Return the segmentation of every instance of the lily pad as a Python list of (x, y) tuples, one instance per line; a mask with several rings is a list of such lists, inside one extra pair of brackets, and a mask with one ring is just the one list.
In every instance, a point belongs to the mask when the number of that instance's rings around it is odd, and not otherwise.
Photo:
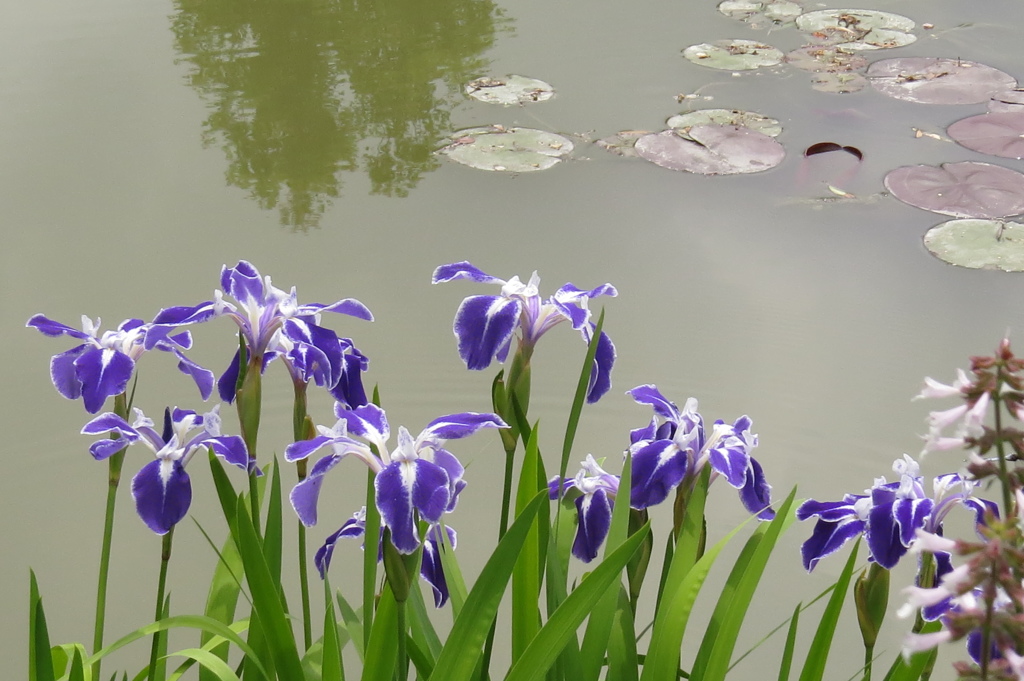
[(811, 45), (802, 47), (789, 53), (785, 57), (786, 62), (795, 68), (816, 73), (823, 72), (833, 73), (855, 71), (867, 67), (867, 60), (863, 55), (842, 46), (821, 46)]
[(543, 81), (516, 75), (511, 75), (502, 79), (487, 77), (478, 78), (465, 85), (465, 91), (467, 95), (482, 102), (500, 104), (507, 106), (548, 100), (553, 96), (554, 90), (551, 85)]
[(499, 125), (460, 130), (452, 136), (451, 142), (437, 151), (455, 161), (474, 168), (493, 171), (526, 172), (546, 169), (554, 165), (573, 149), (573, 143), (565, 137), (553, 133), (527, 128), (505, 128)]
[(626, 157), (635, 158), (639, 156), (634, 147), (636, 140), (645, 135), (651, 134), (652, 131), (629, 130), (619, 132), (614, 135), (597, 140), (596, 144), (601, 147), (614, 154)]
[(827, 72), (815, 74), (812, 79), (811, 86), (813, 90), (836, 94), (846, 94), (861, 91), (868, 85), (867, 79), (862, 74), (851, 72)]
[(994, 95), (1015, 87), (1017, 82), (1015, 78), (990, 66), (964, 60), (932, 57), (907, 57), (882, 60), (872, 63), (866, 74), (872, 86), (882, 94), (902, 100), (932, 104), (972, 104), (986, 102)]
[(924, 237), (924, 245), (936, 257), (950, 264), (973, 269), (995, 269), (1011, 272), (1024, 272), (1024, 224), (994, 220), (959, 219), (945, 222), (930, 228)]
[(701, 109), (673, 116), (667, 120), (667, 125), (681, 133), (685, 137), (689, 137), (688, 131), (695, 126), (708, 125), (728, 125), (746, 127), (772, 137), (778, 136), (783, 130), (778, 120), (770, 118), (758, 113), (738, 110), (720, 109)]
[(990, 112), (997, 113), (1015, 111), (1024, 111), (1024, 89), (1015, 88), (992, 96), (987, 107)]
[(947, 132), (952, 139), (963, 146), (976, 151), (1002, 157), (1018, 159), (1024, 158), (1024, 109), (1016, 112), (988, 113), (961, 119), (948, 127)]
[(782, 62), (783, 56), (781, 51), (769, 45), (750, 40), (724, 40), (711, 43), (704, 43), (687, 47), (683, 51), (683, 56), (694, 63), (712, 68), (735, 71), (752, 70), (766, 66), (773, 66)]
[(910, 32), (915, 26), (914, 21), (904, 16), (881, 11), (860, 9), (826, 9), (806, 13), (796, 18), (796, 24), (798, 29), (810, 35), (811, 39), (817, 43), (829, 45), (841, 45), (846, 49), (861, 50), (900, 47), (914, 42), (917, 38)]
[(769, 0), (765, 1), (745, 0), (723, 0), (718, 6), (718, 11), (726, 16), (745, 22), (755, 29), (771, 27), (777, 27), (793, 23), (797, 17), (804, 12), (803, 8), (800, 4), (786, 0)]
[(742, 126), (704, 125), (690, 128), (687, 139), (674, 129), (644, 136), (637, 140), (634, 148), (642, 158), (663, 167), (705, 175), (722, 175), (760, 172), (778, 165), (785, 156), (785, 148), (770, 136)]
[(940, 167), (926, 165), (906, 166), (895, 169), (887, 174), (884, 181), (886, 188), (899, 200), (919, 208), (954, 217), (994, 219), (1024, 214), (1024, 174), (1001, 166), (975, 162), (943, 163)]

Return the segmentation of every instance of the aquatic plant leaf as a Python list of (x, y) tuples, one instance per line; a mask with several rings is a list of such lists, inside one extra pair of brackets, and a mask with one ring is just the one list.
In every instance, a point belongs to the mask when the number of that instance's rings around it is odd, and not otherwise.
[(746, 127), (705, 125), (691, 127), (688, 140), (673, 129), (641, 137), (635, 144), (636, 151), (643, 158), (662, 167), (699, 174), (714, 175), (753, 173), (769, 169), (781, 163), (785, 155), (784, 147), (771, 137)]
[(778, 136), (783, 131), (779, 121), (754, 112), (718, 108), (720, 109), (702, 109), (672, 116), (666, 122), (669, 127), (676, 130), (686, 138), (691, 127), (702, 125), (728, 125), (746, 127), (772, 137)]
[(653, 133), (652, 131), (630, 130), (625, 131), (621, 131), (615, 134), (596, 141), (597, 145), (610, 152), (625, 157), (635, 158), (639, 156), (634, 148), (635, 141), (645, 135)]
[(856, 92), (865, 88), (869, 81), (861, 74), (852, 72), (844, 73), (834, 73), (828, 72), (815, 74), (812, 78), (811, 87), (815, 90), (835, 94), (846, 94)]
[(481, 77), (470, 82), (464, 88), (466, 94), (473, 98), (486, 103), (500, 104), (507, 106), (543, 101), (552, 98), (555, 89), (549, 84), (543, 81), (516, 75), (510, 75), (504, 78)]
[(958, 266), (975, 269), (995, 269), (1011, 272), (1024, 272), (1024, 224), (996, 220), (958, 219), (945, 222), (930, 228), (923, 237), (925, 247), (940, 260)]
[(884, 183), (889, 192), (899, 200), (919, 208), (946, 215), (962, 218), (1000, 218), (1024, 214), (1024, 174), (1001, 166), (974, 162), (944, 163), (940, 167), (926, 165), (906, 166), (895, 169), (886, 175)]
[(786, 0), (770, 0), (766, 1), (746, 0), (723, 0), (718, 6), (719, 12), (726, 16), (742, 21), (756, 29), (781, 26), (790, 24), (805, 11), (800, 4)]
[(734, 71), (751, 70), (766, 66), (775, 66), (783, 61), (783, 53), (772, 46), (749, 40), (722, 40), (711, 43), (704, 43), (687, 47), (683, 51), (683, 56), (691, 62), (711, 68)]
[(933, 57), (904, 57), (877, 61), (870, 65), (866, 74), (872, 86), (882, 94), (902, 100), (932, 104), (972, 104), (986, 102), (994, 95), (1015, 87), (1018, 82), (1012, 76), (989, 66), (964, 60)]
[(967, 148), (984, 153), (1007, 158), (1024, 159), (1024, 110), (1014, 112), (989, 113), (968, 117), (954, 123), (947, 128), (947, 134), (956, 142)]
[(989, 112), (997, 113), (1013, 111), (1024, 111), (1024, 89), (1019, 88), (1015, 88), (992, 96), (987, 107)]
[(808, 45), (788, 53), (785, 57), (785, 62), (794, 67), (806, 71), (819, 73), (826, 72), (830, 73), (856, 71), (867, 67), (867, 59), (862, 55), (841, 45), (837, 46), (830, 46)]
[(815, 43), (827, 45), (842, 45), (845, 49), (861, 50), (900, 47), (914, 42), (917, 37), (909, 32), (915, 27), (914, 21), (904, 16), (875, 10), (855, 9), (824, 9), (806, 13), (796, 18), (795, 22), (798, 29), (808, 34)]
[(561, 135), (528, 128), (505, 128), (499, 125), (460, 130), (453, 135), (450, 143), (437, 151), (457, 162), (482, 170), (517, 172), (527, 172), (545, 169), (555, 165), (561, 158), (572, 151), (574, 143)]

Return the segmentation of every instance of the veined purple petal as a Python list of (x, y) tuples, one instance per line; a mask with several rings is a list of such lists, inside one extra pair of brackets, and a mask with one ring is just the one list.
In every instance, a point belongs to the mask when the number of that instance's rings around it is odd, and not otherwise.
[(244, 440), (238, 436), (221, 436), (206, 439), (201, 442), (202, 446), (208, 446), (213, 450), (214, 454), (226, 462), (249, 472), (255, 467), (255, 461), (249, 457)]
[(669, 438), (656, 438), (657, 421), (652, 418), (652, 421), (646, 426), (640, 428), (634, 429), (630, 431), (630, 444), (634, 445), (639, 442), (656, 439), (671, 439)]
[(189, 477), (179, 461), (163, 461), (156, 459), (145, 465), (132, 480), (132, 493), (136, 503), (136, 509), (140, 517), (151, 530), (160, 535), (165, 534), (186, 515), (191, 502), (191, 486)]
[(466, 482), (462, 479), (464, 472), (464, 467), (453, 454), (444, 449), (436, 449), (433, 454), (433, 462), (444, 470), (448, 476), (450, 488), (450, 497), (449, 502), (446, 508), (446, 512), (453, 512), (456, 506), (459, 492), (466, 486)]
[[(449, 596), (449, 591), (444, 573), (440, 554), (444, 549), (439, 525), (433, 525), (427, 532), (422, 556), (420, 573), (422, 578), (431, 586), (433, 592), (435, 607), (440, 608), (445, 604)], [(457, 537), (455, 531), (446, 525), (445, 529), (448, 535), (450, 545), (454, 549)]]
[(244, 305), (262, 305), (265, 299), (264, 283), (257, 269), (249, 262), (241, 260), (232, 268), (222, 267), (221, 286), (225, 293)]
[(306, 479), (298, 483), (292, 490), (289, 496), (292, 506), (301, 522), (307, 526), (315, 525), (317, 521), (317, 504), (319, 495), (323, 482), (323, 477), (327, 472), (341, 461), (343, 454), (329, 454), (317, 461), (310, 471)]
[(400, 552), (406, 554), (412, 553), (418, 546), (419, 542), (413, 516), (413, 492), (414, 480), (403, 476), (403, 463), (396, 461), (383, 468), (375, 477), (375, 494), (376, 504), (383, 520), (391, 530), (391, 541)]
[(368, 362), (366, 358), (353, 347), (353, 354), (343, 354), (342, 370), (337, 382), (330, 390), (331, 395), (344, 407), (350, 409), (365, 405), (369, 402), (361, 378), (362, 372), (366, 370)]
[(900, 499), (893, 505), (893, 514), (899, 529), (899, 538), (904, 547), (909, 547), (916, 537), (916, 529), (923, 529), (934, 504), (932, 499)]
[(284, 453), (285, 460), (289, 462), (293, 462), (307, 458), (314, 453), (329, 443), (333, 442), (335, 439), (329, 436), (320, 435), (308, 440), (304, 440), (292, 443), (287, 446)]
[(811, 499), (803, 502), (796, 512), (796, 517), (801, 521), (815, 516), (827, 522), (837, 522), (858, 516), (854, 505), (857, 500), (867, 498), (862, 495), (848, 495), (843, 501), (829, 502), (821, 502)]
[(632, 456), (632, 466), (631, 507), (640, 510), (660, 503), (666, 499), (670, 491), (681, 482), (687, 471), (687, 457), (669, 440), (657, 440), (638, 449)]
[(508, 345), (515, 330), (519, 324), (522, 302), (517, 299), (509, 299), (498, 296), (481, 296), (465, 298), (457, 311), (453, 327), (454, 332), (458, 340), (459, 355), (471, 370), (480, 370), (486, 368), (500, 351)]
[(848, 541), (860, 535), (865, 530), (865, 523), (854, 516), (847, 520), (838, 522), (828, 522), (821, 519), (817, 522), (810, 538), (802, 545), (801, 552), (805, 569), (809, 572), (813, 570), (819, 560), (837, 551)]
[(314, 562), (322, 580), (326, 576), (337, 540), (346, 537), (359, 537), (364, 535), (365, 531), (365, 523), (363, 519), (358, 517), (354, 517), (349, 519), (335, 532), (328, 536), (325, 542), (315, 554)]
[(484, 283), (505, 284), (505, 280), (500, 279), (487, 274), (472, 265), (467, 261), (459, 262), (440, 266), (436, 268), (432, 276), (432, 284), (442, 283), (458, 279), (468, 279), (480, 283)]
[(176, 349), (172, 351), (178, 357), (179, 361), (177, 367), (183, 373), (191, 377), (198, 387), (201, 397), (204, 401), (208, 399), (212, 393), (214, 382), (214, 376), (213, 372), (193, 362), (179, 351)]
[(79, 339), (86, 340), (92, 338), (89, 334), (83, 331), (49, 319), (41, 314), (36, 314), (31, 317), (26, 324), (26, 327), (35, 328), (45, 335), (52, 337), (56, 337), (62, 335), (68, 335)]
[(961, 502), (963, 505), (974, 511), (976, 527), (980, 527), (986, 525), (986, 511), (990, 512), (994, 518), (999, 518), (999, 508), (998, 504), (990, 500), (973, 497), (966, 497)]
[(313, 381), (317, 386), (328, 387), (335, 385), (340, 374), (342, 361), (340, 352), (333, 352), (329, 355), (321, 349), (313, 345), (302, 343), (297, 343), (287, 352), (287, 357), (300, 380), (307, 383)]
[(82, 388), (81, 382), (78, 377), (75, 363), (80, 356), (93, 346), (83, 344), (65, 352), (52, 357), (50, 367), (51, 379), (58, 392), (67, 399), (76, 399), (81, 396)]
[[(149, 350), (161, 344), (171, 342), (181, 345), (178, 334), (172, 338), (170, 334), (175, 333), (181, 326), (204, 322), (216, 316), (213, 301), (206, 301), (194, 306), (181, 306), (166, 308), (160, 311), (146, 331), (144, 348)], [(186, 348), (192, 344), (190, 339), (185, 347)]]
[(236, 395), (236, 388), (240, 371), (240, 351), (236, 351), (232, 360), (225, 371), (218, 380), (218, 392), (223, 402), (230, 404), (234, 402)]
[(575, 501), (578, 517), (578, 527), (572, 548), (573, 555), (584, 562), (590, 562), (596, 557), (600, 547), (607, 536), (610, 527), (612, 508), (612, 504), (607, 494), (603, 488), (599, 488), (592, 494), (579, 496)]
[[(680, 420), (680, 412), (675, 404), (663, 396), (654, 384), (644, 384), (626, 392), (626, 394), (631, 396), (637, 403), (651, 406), (656, 414), (670, 421), (677, 422)], [(653, 429), (654, 426), (653, 422), (651, 428)]]
[(900, 539), (900, 529), (894, 517), (894, 509), (892, 504), (875, 505), (869, 510), (866, 532), (867, 543), (872, 557), (881, 566), (887, 569), (892, 569), (906, 552), (907, 548)]
[(128, 436), (133, 436), (137, 439), (139, 435), (137, 431), (124, 420), (123, 418), (112, 412), (106, 412), (94, 418), (84, 425), (81, 431), (81, 434), (91, 435), (104, 434), (114, 431), (123, 437)]
[(588, 391), (586, 399), (588, 403), (595, 403), (611, 388), (611, 373), (616, 356), (615, 348), (610, 338), (603, 331), (597, 340), (598, 344), (591, 372)]
[[(923, 607), (921, 610), (921, 616), (926, 621), (935, 621), (945, 614), (950, 610), (952, 603), (952, 595), (936, 604)], [(936, 565), (935, 572), (934, 583), (939, 584), (944, 576), (953, 570), (950, 553), (942, 551), (933, 553)]]
[(494, 413), (486, 413), (464, 412), (439, 417), (430, 422), (420, 435), (421, 439), (426, 437), (443, 440), (463, 438), (473, 434), (484, 428), (506, 428), (510, 426)]
[[(441, 467), (424, 459), (417, 459), (410, 462), (401, 462), (400, 465), (407, 467), (413, 471), (414, 481), (412, 491), (412, 501), (421, 518), (430, 523), (435, 523), (439, 521), (443, 513), (448, 509), (451, 498), (451, 482), (445, 470)], [(403, 477), (410, 477), (410, 471), (403, 471)]]
[(771, 488), (768, 484), (759, 463), (752, 456), (749, 460), (750, 465), (747, 471), (745, 483), (739, 491), (741, 500), (745, 508), (750, 512), (756, 514), (759, 520), (767, 521), (775, 518), (775, 511), (770, 507), (771, 501)]
[(102, 348), (87, 348), (74, 362), (77, 377), (81, 383), (83, 403), (88, 412), (97, 413), (103, 406), (107, 397), (117, 395), (124, 392), (134, 369), (134, 362), (126, 355), (112, 349)]
[[(344, 314), (367, 321), (373, 321), (373, 316), (370, 310), (362, 303), (355, 299), (347, 298), (325, 306), (318, 306), (317, 312), (331, 312)], [(300, 314), (310, 305), (300, 307)]]
[(341, 408), (336, 404), (335, 413), (338, 418), (345, 421), (349, 434), (364, 438), (380, 446), (388, 440), (390, 433), (388, 421), (385, 412), (378, 406), (371, 404), (367, 404), (350, 410)]
[(737, 437), (727, 437), (724, 441), (709, 451), (709, 462), (713, 469), (724, 476), (730, 485), (738, 489), (742, 488), (745, 482), (750, 459), (748, 449)]
[(568, 490), (575, 487), (575, 479), (569, 477), (561, 478), (561, 485), (558, 484), (560, 479), (557, 475), (548, 480), (549, 499), (554, 500), (559, 498), (559, 493), (563, 496), (568, 492)]

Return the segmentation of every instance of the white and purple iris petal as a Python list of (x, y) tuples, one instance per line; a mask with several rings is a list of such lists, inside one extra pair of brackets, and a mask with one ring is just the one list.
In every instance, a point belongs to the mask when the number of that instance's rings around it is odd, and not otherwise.
[(802, 546), (801, 552), (805, 569), (810, 573), (821, 559), (836, 552), (847, 542), (863, 533), (865, 529), (871, 502), (869, 496), (846, 494), (841, 502), (820, 502), (812, 499), (805, 502), (797, 509), (796, 515), (799, 520), (805, 520), (814, 517), (818, 519), (811, 536)]
[[(440, 555), (445, 549), (442, 542), (441, 525), (435, 524), (429, 528), (425, 539), (420, 572), (422, 577), (432, 588), (436, 608), (442, 608), (448, 599), (449, 592)], [(450, 527), (444, 526), (450, 546), (454, 549), (457, 543), (457, 533)]]
[[(157, 459), (145, 465), (133, 478), (132, 490), (137, 512), (145, 524), (157, 534), (166, 534), (187, 512), (192, 499), (191, 482), (184, 468), (198, 450), (208, 448), (226, 462), (249, 471), (257, 470), (249, 457), (243, 439), (237, 436), (224, 436), (220, 434), (220, 420), (217, 408), (202, 417), (192, 410), (166, 409), (162, 432), (158, 433), (152, 420), (136, 408), (134, 424), (130, 425), (120, 417), (112, 413), (105, 413), (92, 420), (83, 427), (82, 433), (93, 435), (115, 433), (120, 437), (114, 440), (108, 438), (96, 442), (89, 448), (92, 455), (99, 459), (108, 457), (128, 444), (142, 440), (154, 453)], [(199, 433), (189, 436), (196, 428), (203, 428)]]
[(879, 565), (891, 570), (907, 551), (916, 534), (916, 529), (924, 527), (934, 505), (933, 500), (916, 495), (914, 490), (909, 489), (905, 480), (873, 487), (871, 491), (872, 507), (869, 513), (866, 534), (867, 543), (872, 556)]
[(437, 523), (451, 502), (451, 488), (449, 476), (444, 468), (419, 456), (412, 445), (412, 437), (404, 427), (399, 428), (399, 448), (390, 464), (386, 465), (375, 477), (376, 503), (385, 523), (391, 528), (392, 541), (400, 553), (410, 554), (419, 546), (419, 542), (414, 511), (428, 523)]
[(775, 518), (775, 511), (770, 507), (771, 501), (771, 488), (766, 480), (761, 466), (754, 458), (750, 457), (744, 485), (740, 490), (741, 501), (746, 509), (751, 513), (756, 514), (759, 519), (768, 521)]
[[(364, 506), (349, 519), (336, 531), (327, 537), (326, 541), (315, 554), (314, 563), (320, 575), (321, 579), (325, 579), (333, 554), (337, 540), (344, 537), (355, 538), (362, 537), (365, 533), (365, 521), (366, 507)], [(381, 557), (379, 540), (378, 542), (378, 561)], [(383, 526), (379, 530), (383, 535)]]
[(630, 502), (631, 507), (641, 510), (658, 504), (664, 501), (672, 490), (676, 488), (687, 474), (688, 462), (686, 454), (670, 439), (653, 440), (634, 449), (632, 453), (632, 480)]
[[(582, 493), (574, 500), (577, 510), (578, 525), (572, 548), (573, 556), (584, 562), (590, 562), (595, 558), (609, 531), (614, 500), (618, 491), (619, 477), (606, 472), (590, 454), (581, 464), (581, 468), (569, 485)], [(557, 493), (557, 477), (549, 483), (549, 494), (554, 484)]]

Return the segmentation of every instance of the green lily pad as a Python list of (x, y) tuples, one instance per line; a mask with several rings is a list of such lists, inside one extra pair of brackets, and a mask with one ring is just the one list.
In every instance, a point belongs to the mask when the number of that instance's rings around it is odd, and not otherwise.
[(633, 158), (638, 157), (638, 154), (634, 148), (635, 143), (639, 138), (652, 132), (652, 131), (629, 130), (619, 132), (614, 135), (597, 140), (596, 144), (608, 151), (617, 155)]
[(753, 70), (761, 67), (779, 65), (783, 59), (782, 52), (771, 46), (756, 41), (746, 40), (724, 40), (711, 43), (704, 43), (687, 47), (683, 51), (683, 56), (692, 62), (706, 67), (732, 71)]
[(974, 162), (944, 163), (938, 167), (926, 165), (906, 166), (893, 170), (886, 175), (884, 183), (889, 192), (899, 200), (913, 206), (934, 212), (959, 218), (996, 219), (1024, 214), (1024, 174), (1001, 166)]
[(826, 9), (809, 12), (797, 17), (796, 24), (798, 29), (808, 34), (815, 43), (829, 45), (840, 45), (849, 50), (863, 50), (898, 47), (913, 43), (917, 39), (910, 31), (916, 26), (913, 20), (900, 15), (873, 10), (855, 9)]
[(693, 126), (710, 125), (728, 125), (746, 127), (772, 137), (778, 136), (783, 130), (778, 120), (770, 118), (758, 113), (738, 110), (720, 109), (697, 110), (673, 116), (667, 120), (667, 125), (671, 128), (676, 130), (685, 137), (689, 137), (688, 132)]
[(498, 104), (508, 106), (533, 102), (545, 101), (553, 96), (554, 90), (551, 85), (543, 81), (516, 75), (511, 75), (504, 78), (498, 78), (484, 77), (473, 80), (464, 87), (467, 95), (482, 102)]
[(769, 0), (765, 1), (747, 0), (723, 0), (718, 6), (719, 12), (726, 16), (742, 21), (756, 29), (785, 26), (793, 23), (797, 17), (803, 13), (804, 9), (800, 4), (786, 0)]
[(813, 90), (836, 94), (846, 94), (861, 91), (868, 85), (867, 79), (862, 74), (851, 72), (826, 72), (815, 74), (812, 79), (811, 86)]
[(866, 73), (871, 85), (882, 94), (902, 100), (930, 104), (971, 104), (987, 102), (992, 96), (1016, 87), (1017, 81), (1010, 75), (986, 65), (964, 60), (932, 57), (907, 57), (881, 60), (871, 64)]
[(969, 149), (1001, 157), (1019, 159), (1024, 158), (1024, 109), (1016, 111), (999, 113), (988, 113), (969, 117), (956, 122), (947, 128), (948, 135), (956, 142)]
[(437, 151), (457, 162), (482, 170), (516, 172), (528, 172), (549, 168), (557, 163), (573, 149), (573, 143), (567, 138), (553, 133), (527, 128), (505, 128), (499, 125), (460, 130), (453, 135), (448, 144)]
[(940, 260), (957, 266), (975, 269), (991, 269), (1013, 272), (1024, 272), (1024, 224), (994, 220), (959, 219), (945, 222), (930, 228), (923, 238), (925, 247)]
[(666, 168), (708, 175), (717, 175), (751, 173), (763, 171), (778, 165), (785, 158), (785, 149), (775, 139), (757, 131), (741, 126), (705, 125), (691, 127), (686, 138), (675, 129), (643, 136), (636, 141), (635, 150), (644, 159)]
[(856, 51), (851, 50), (842, 46), (824, 46), (812, 45), (802, 47), (789, 53), (784, 57), (787, 64), (799, 69), (816, 73), (825, 72), (831, 73), (857, 71), (867, 67), (867, 59)]

